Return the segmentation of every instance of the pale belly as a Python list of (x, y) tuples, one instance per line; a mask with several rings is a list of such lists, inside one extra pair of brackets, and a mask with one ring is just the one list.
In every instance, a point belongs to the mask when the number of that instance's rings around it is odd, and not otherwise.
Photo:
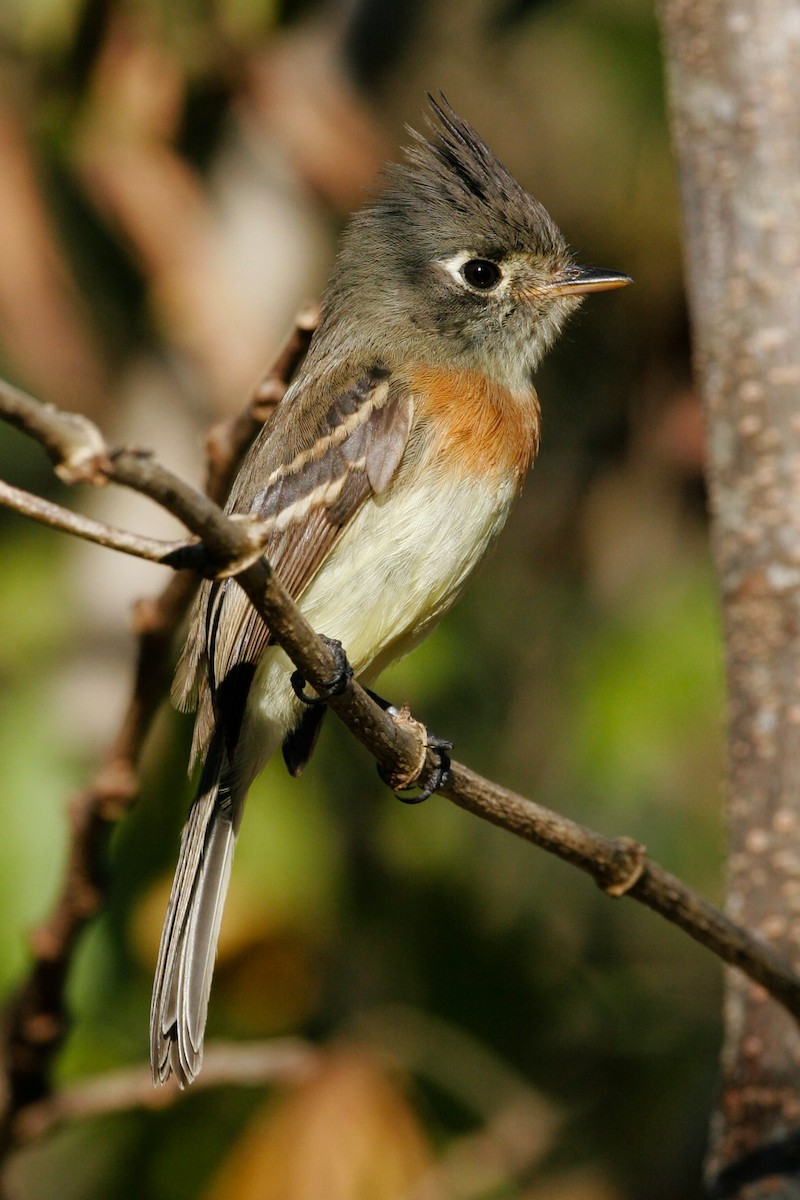
[[(318, 632), (340, 640), (356, 675), (368, 680), (423, 639), (460, 594), (467, 579), (504, 524), (518, 487), (512, 477), (491, 486), (484, 480), (433, 482), (423, 489), (391, 489), (385, 496), (365, 502), (299, 600), (300, 609)], [(298, 718), (299, 705), (287, 681), (292, 668), (287, 656), (277, 647), (268, 648), (259, 664), (248, 700), (245, 737), (255, 773)]]

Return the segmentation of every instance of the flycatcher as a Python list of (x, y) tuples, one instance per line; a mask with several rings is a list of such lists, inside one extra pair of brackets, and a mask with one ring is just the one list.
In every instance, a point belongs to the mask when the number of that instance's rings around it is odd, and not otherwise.
[[(354, 674), (365, 683), (423, 639), (458, 597), (472, 571), (502, 527), (539, 447), (540, 406), (532, 380), (540, 361), (585, 293), (624, 286), (627, 275), (576, 266), (561, 234), (543, 207), (523, 190), (472, 128), (447, 106), (431, 99), (430, 138), (415, 133), (404, 164), (386, 168), (382, 190), (349, 223), (322, 305), (320, 323), (298, 376), (250, 451), (232, 488), (226, 511), (257, 514), (271, 529), (265, 555), (314, 628), (341, 641)], [(199, 786), (185, 826), (159, 952), (151, 1009), (151, 1058), (154, 1081), (165, 1082), (173, 1071), (183, 1086), (198, 1074), (218, 935), (234, 849), (250, 784), (279, 745), (293, 774), (299, 774), (313, 749), (322, 709), (303, 706), (291, 682), (293, 667), (234, 580), (203, 584), (172, 694), (180, 708), (197, 708), (192, 762), (205, 758)]]

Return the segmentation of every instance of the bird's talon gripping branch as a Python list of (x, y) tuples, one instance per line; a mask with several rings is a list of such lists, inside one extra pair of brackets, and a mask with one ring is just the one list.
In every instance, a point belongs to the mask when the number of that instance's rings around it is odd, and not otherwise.
[(415, 796), (410, 798), (398, 797), (403, 802), (416, 804), (421, 803), (443, 787), (449, 782), (451, 761), (449, 752), (453, 747), (452, 741), (428, 733), (426, 743), (427, 749), (432, 751), (435, 755), (437, 760), (436, 764), (428, 774), (419, 793)]
[[(418, 763), (403, 773), (377, 765), (379, 777), (395, 794), (402, 803), (419, 804), (446, 785), (450, 777), (450, 751), (453, 746), (452, 742), (429, 732), (424, 725), (413, 717), (405, 704), (400, 710), (375, 697), (399, 724), (414, 728), (419, 735), (420, 743), (420, 757)], [(428, 751), (433, 752), (437, 761), (432, 768), (426, 769)], [(408, 796), (400, 794), (416, 786), (420, 789), (416, 794)]]
[(332, 654), (335, 661), (334, 669), (329, 680), (317, 690), (317, 696), (307, 696), (305, 690), (307, 681), (300, 670), (295, 670), (290, 677), (290, 684), (296, 696), (305, 706), (312, 707), (326, 703), (329, 699), (346, 691), (353, 677), (353, 671), (348, 661), (342, 644), (338, 640), (319, 635)]

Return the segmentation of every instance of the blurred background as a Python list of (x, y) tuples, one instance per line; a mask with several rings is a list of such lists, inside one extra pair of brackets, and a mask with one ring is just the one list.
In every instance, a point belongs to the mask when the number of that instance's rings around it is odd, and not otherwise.
[[(712, 899), (720, 898), (722, 677), (715, 591), (707, 544), (701, 412), (690, 381), (676, 194), (667, 135), (657, 29), (649, 0), (41, 0), (5, 0), (0, 8), (0, 373), (45, 399), (89, 413), (114, 441), (146, 446), (193, 481), (202, 478), (202, 430), (213, 418), (239, 410), (304, 302), (325, 282), (341, 225), (403, 142), (405, 122), (421, 127), (425, 91), (440, 89), (550, 211), (583, 262), (631, 273), (636, 287), (588, 300), (540, 374), (544, 449), (495, 554), (436, 635), (382, 682), (481, 772), (608, 834), (626, 833)], [(321, 1069), (295, 1087), (206, 1090), (156, 1113), (135, 1112), (75, 1126), (17, 1157), (11, 1177), (20, 1200), (115, 1198), (230, 1200), (689, 1200), (700, 1195), (699, 1174), (719, 1041), (720, 974), (713, 959), (635, 903), (611, 903), (584, 876), (435, 798), (416, 809), (397, 804), (351, 736), (330, 720), (308, 772), (295, 782), (274, 762), (252, 793), (228, 904), (209, 1020), (209, 1038), (265, 1039), (290, 1033), (320, 1047)], [(26, 930), (48, 910), (60, 877), (66, 841), (65, 801), (109, 743), (131, 683), (130, 603), (163, 583), (160, 569), (64, 538), (0, 512), (0, 762), (4, 779), (0, 857), (0, 986), (8, 992), (26, 969)], [(141, 800), (112, 841), (110, 907), (81, 943), (69, 991), (76, 1021), (58, 1067), (63, 1083), (146, 1060), (150, 979), (190, 783), (184, 777), (192, 722), (164, 708), (147, 749)], [(0, 476), (156, 536), (170, 528), (161, 512), (124, 494), (66, 494), (35, 445), (0, 426)]]

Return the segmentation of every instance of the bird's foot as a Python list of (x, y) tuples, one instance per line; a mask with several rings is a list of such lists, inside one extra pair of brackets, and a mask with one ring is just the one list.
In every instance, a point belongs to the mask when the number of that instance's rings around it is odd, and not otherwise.
[[(453, 748), (453, 743), (432, 733), (411, 717), (406, 708), (399, 710), (373, 695), (374, 699), (394, 717), (406, 723), (412, 723), (420, 730), (424, 740), (424, 755), (421, 769), (415, 778), (408, 783), (399, 780), (393, 773), (378, 766), (378, 773), (383, 782), (389, 786), (402, 803), (414, 805), (423, 802), (449, 782), (451, 761), (449, 751)], [(427, 766), (427, 752), (432, 751), (436, 761), (429, 769)], [(412, 795), (401, 794), (414, 786), (420, 790)]]
[(297, 698), (306, 706), (313, 707), (326, 704), (328, 700), (346, 691), (353, 677), (353, 672), (340, 641), (319, 635), (333, 655), (334, 661), (334, 669), (330, 679), (318, 688), (315, 696), (306, 695), (305, 690), (307, 681), (299, 669), (294, 671), (290, 677), (290, 684)]
[(421, 790), (413, 797), (397, 796), (402, 802), (410, 804), (417, 804), (424, 801), (447, 784), (450, 779), (451, 758), (449, 752), (453, 747), (452, 741), (437, 736), (428, 731), (426, 742), (426, 748), (434, 753), (437, 762), (424, 777), (421, 783)]

